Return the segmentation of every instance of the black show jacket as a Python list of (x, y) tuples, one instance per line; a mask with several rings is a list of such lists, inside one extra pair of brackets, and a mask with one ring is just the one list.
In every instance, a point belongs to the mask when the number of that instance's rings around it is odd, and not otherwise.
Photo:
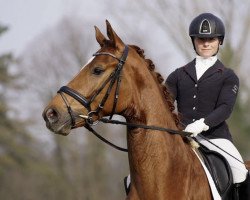
[(197, 80), (195, 66), (195, 58), (194, 60), (182, 67), (177, 69), (169, 75), (166, 81), (166, 84), (177, 103), (178, 112), (180, 113), (182, 124), (187, 125), (201, 118), (205, 118), (205, 124), (209, 125), (209, 130), (201, 133), (201, 134), (210, 139), (217, 138), (223, 138), (232, 140), (232, 138), (225, 120), (229, 118), (234, 106), (238, 92), (239, 84), (239, 80), (235, 73), (230, 69), (225, 67), (219, 60), (202, 75), (198, 81)]

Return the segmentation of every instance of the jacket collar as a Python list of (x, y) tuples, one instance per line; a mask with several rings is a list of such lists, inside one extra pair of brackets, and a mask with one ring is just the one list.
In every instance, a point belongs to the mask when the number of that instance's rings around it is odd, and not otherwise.
[(223, 72), (225, 70), (225, 66), (223, 65), (219, 59), (218, 58), (214, 65), (209, 68), (201, 77), (199, 80), (200, 81), (197, 81), (196, 71), (195, 66), (196, 59), (192, 60), (191, 62), (184, 66), (184, 69), (189, 76), (196, 82), (201, 82), (201, 81), (214, 74), (214, 73)]

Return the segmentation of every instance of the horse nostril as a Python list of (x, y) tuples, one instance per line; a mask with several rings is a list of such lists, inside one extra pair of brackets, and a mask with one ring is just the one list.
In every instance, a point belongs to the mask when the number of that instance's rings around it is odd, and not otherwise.
[(58, 121), (59, 117), (58, 113), (56, 112), (57, 111), (51, 108), (49, 108), (46, 112), (46, 117), (50, 123), (56, 123), (54, 122)]

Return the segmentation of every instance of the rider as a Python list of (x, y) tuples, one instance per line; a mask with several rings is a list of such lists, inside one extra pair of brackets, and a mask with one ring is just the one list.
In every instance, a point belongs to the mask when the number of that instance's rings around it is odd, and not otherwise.
[[(230, 69), (225, 67), (221, 61), (216, 57), (219, 50), (219, 45), (223, 44), (225, 33), (224, 23), (217, 17), (210, 13), (203, 13), (193, 19), (189, 27), (189, 35), (193, 44), (194, 49), (197, 55), (194, 60), (182, 67), (177, 69), (168, 76), (166, 83), (177, 103), (178, 111), (182, 117), (182, 123), (186, 126), (185, 131), (193, 133), (193, 135), (198, 141), (209, 149), (219, 152), (226, 158), (232, 170), (233, 178), (234, 183), (240, 188), (241, 183), (249, 181), (249, 177), (248, 172), (238, 151), (232, 142), (232, 138), (225, 120), (229, 118), (234, 106), (238, 92), (239, 80), (236, 74)], [(218, 146), (222, 149), (238, 159), (238, 161), (216, 147)], [(203, 139), (199, 134), (206, 137), (209, 141)], [(239, 199), (249, 199), (245, 196)], [(215, 143), (216, 146), (213, 145), (209, 142)]]

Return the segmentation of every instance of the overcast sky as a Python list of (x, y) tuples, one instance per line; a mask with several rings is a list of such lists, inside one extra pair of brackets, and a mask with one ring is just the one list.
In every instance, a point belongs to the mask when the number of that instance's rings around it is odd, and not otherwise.
[[(8, 26), (10, 30), (0, 37), (0, 51), (11, 51), (15, 53), (19, 53), (26, 44), (37, 34), (47, 27), (53, 24), (59, 19), (62, 14), (63, 9), (62, 7), (61, 0), (44, 0), (40, 1), (32, 0), (24, 0), (26, 1), (18, 0), (0, 0), (0, 23)], [(54, 7), (57, 7), (56, 13)]]
[(96, 13), (91, 11), (94, 9), (96, 10), (98, 6), (96, 1), (86, 0), (83, 1), (79, 0), (14, 0), (0, 0), (0, 23), (9, 27), (8, 31), (0, 37), (0, 53), (10, 51), (17, 55), (20, 54), (23, 49), (34, 37), (43, 31), (56, 24), (63, 16), (73, 14), (84, 14), (84, 16), (89, 16), (94, 15), (92, 17), (96, 16)]

